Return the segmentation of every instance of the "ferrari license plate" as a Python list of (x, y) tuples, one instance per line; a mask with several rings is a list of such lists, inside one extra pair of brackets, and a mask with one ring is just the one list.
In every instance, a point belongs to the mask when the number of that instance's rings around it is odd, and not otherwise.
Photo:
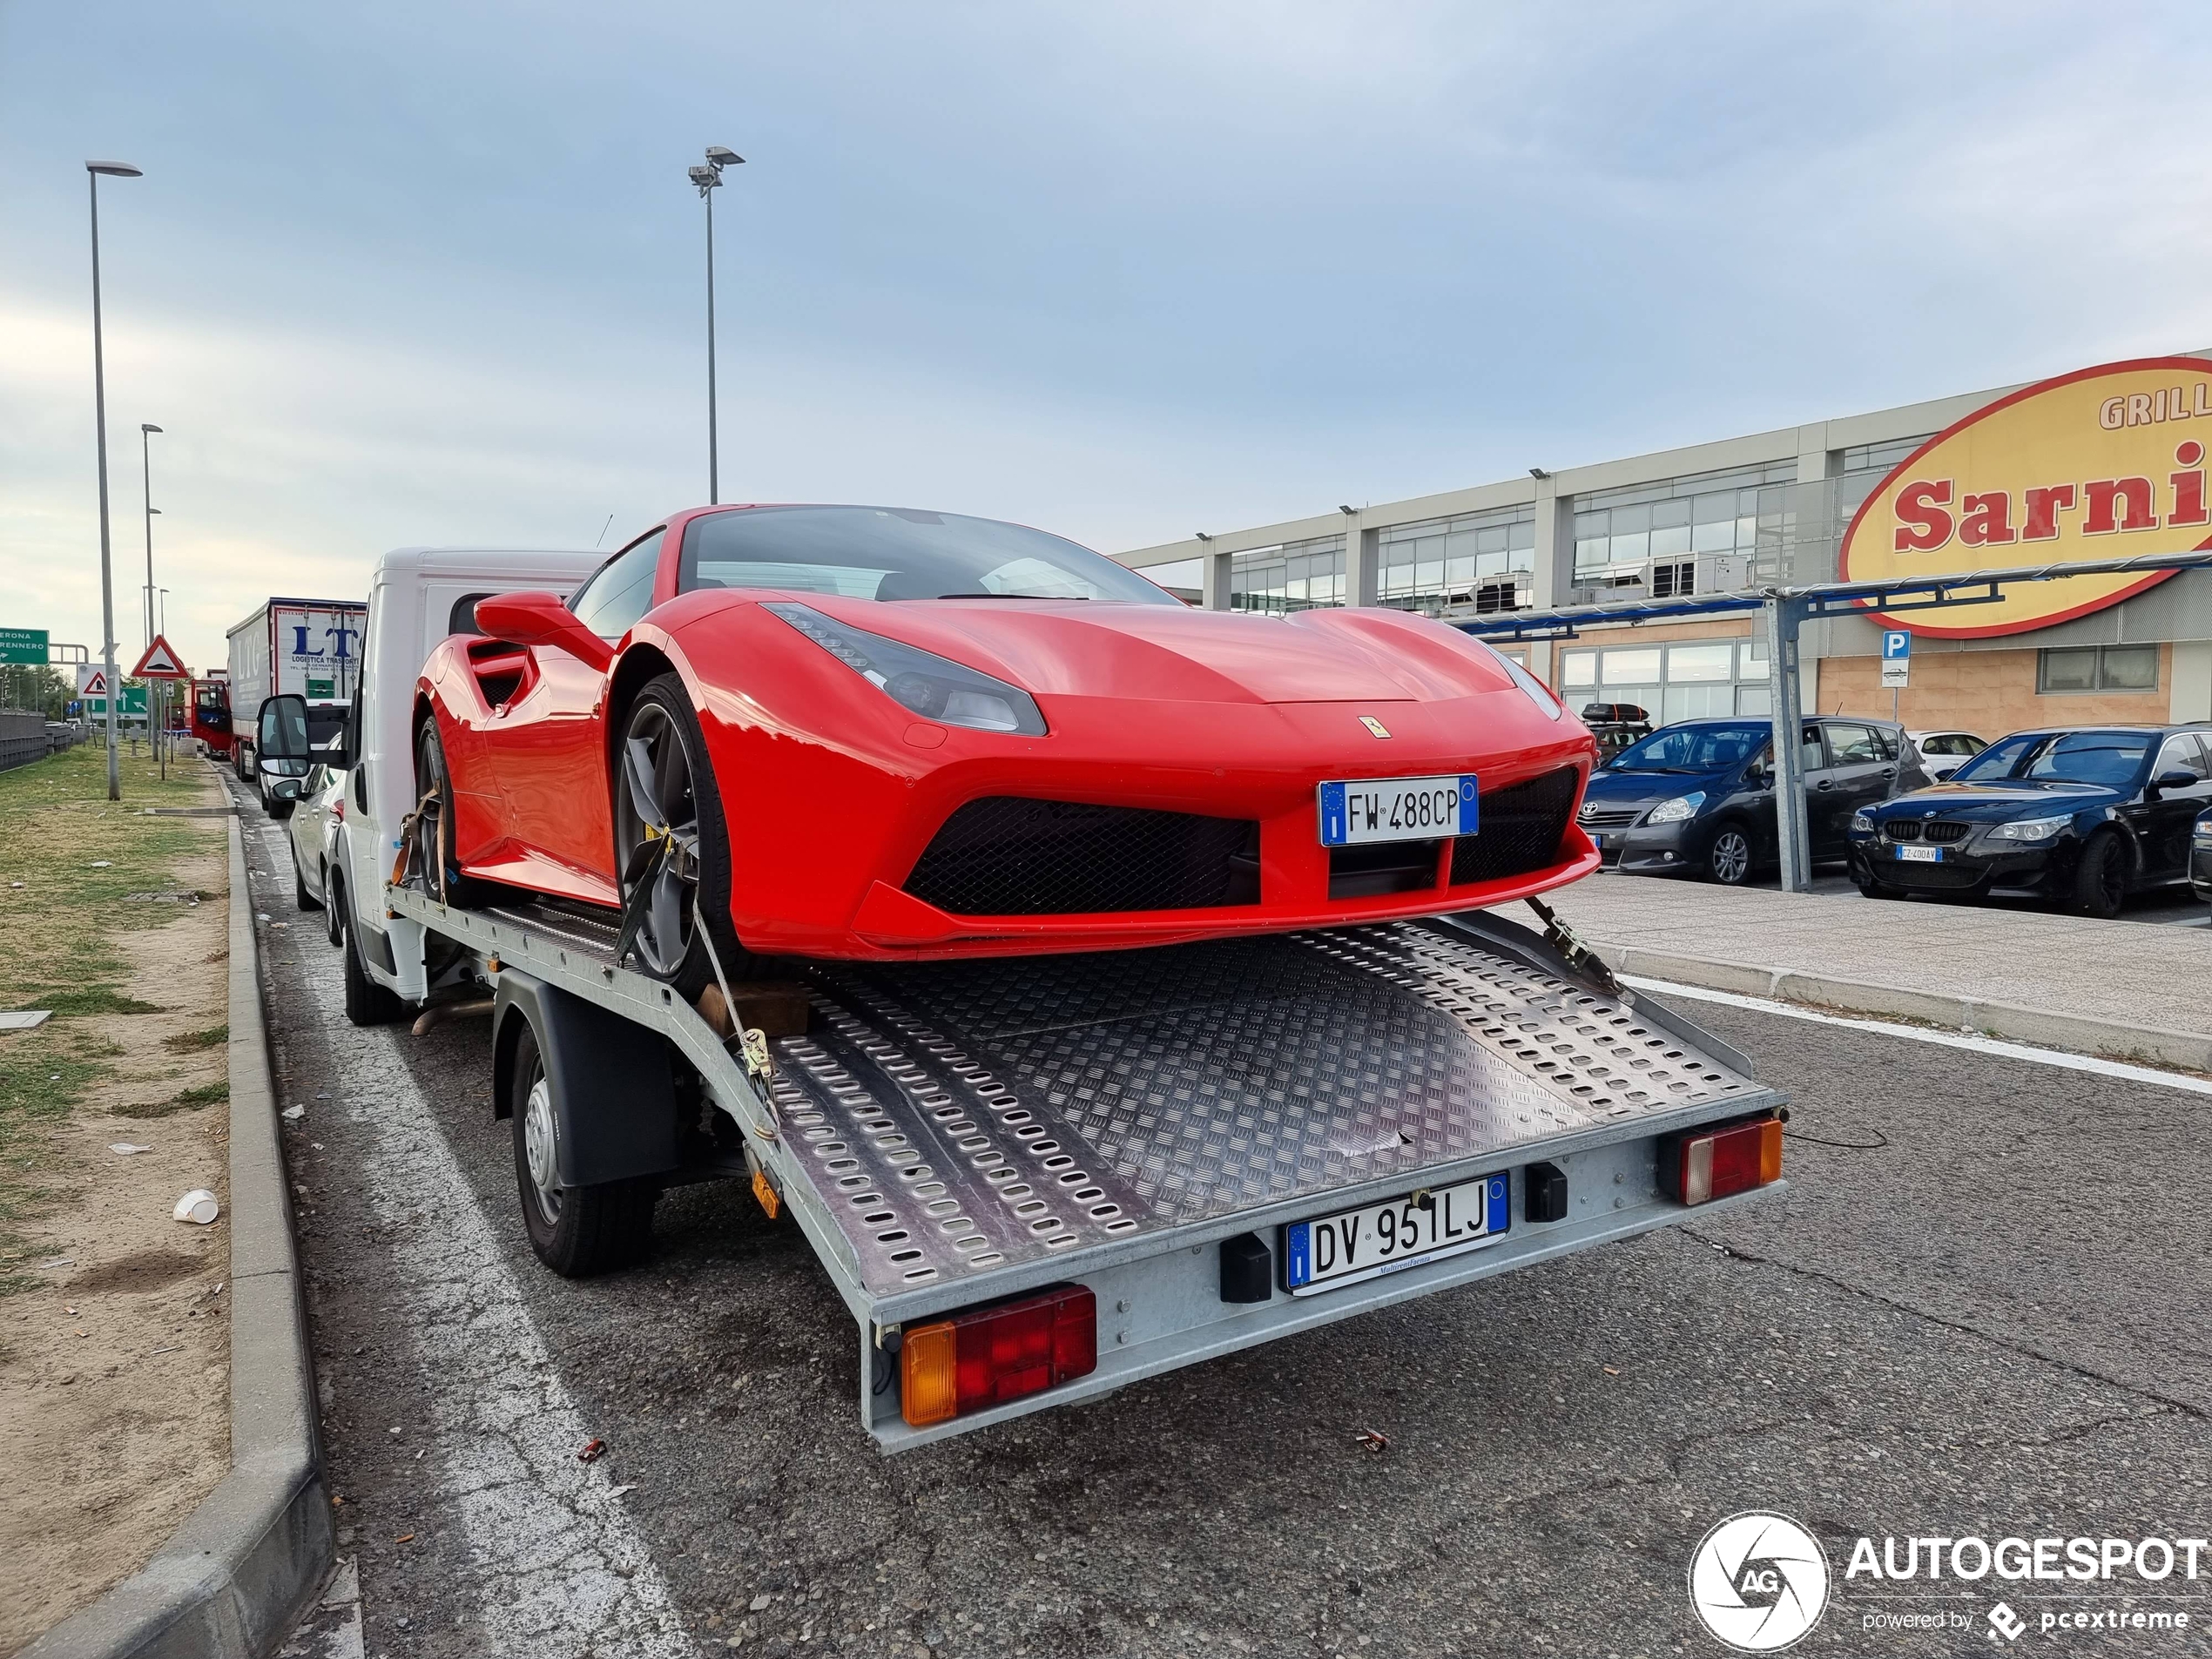
[(1460, 1253), (1501, 1239), (1510, 1224), (1509, 1178), (1501, 1173), (1290, 1225), (1285, 1229), (1284, 1252), (1285, 1287), (1292, 1295), (1306, 1295)]
[(1897, 856), (1902, 861), (1939, 863), (1942, 861), (1943, 848), (1939, 846), (1901, 846), (1897, 848)]
[(1330, 846), (1379, 843), (1476, 834), (1478, 827), (1479, 791), (1475, 774), (1418, 778), (1328, 782), (1319, 785), (1320, 844)]

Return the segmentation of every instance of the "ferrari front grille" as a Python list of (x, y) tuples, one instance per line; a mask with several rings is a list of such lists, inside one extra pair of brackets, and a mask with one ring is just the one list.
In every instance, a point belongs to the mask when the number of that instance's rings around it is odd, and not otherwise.
[(904, 885), (909, 894), (960, 916), (1069, 914), (1224, 907), (1259, 902), (1258, 822), (1154, 810), (991, 796), (962, 805), (940, 828)]
[(1452, 887), (1500, 880), (1539, 871), (1558, 861), (1560, 846), (1573, 809), (1579, 783), (1575, 767), (1563, 767), (1516, 785), (1480, 794), (1478, 834), (1459, 838), (1453, 845), (1449, 879)]

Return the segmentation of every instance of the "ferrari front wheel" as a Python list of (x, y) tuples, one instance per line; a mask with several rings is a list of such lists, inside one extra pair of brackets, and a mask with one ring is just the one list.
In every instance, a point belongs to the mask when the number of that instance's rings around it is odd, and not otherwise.
[(425, 718), (417, 729), (415, 750), (416, 824), (408, 860), (408, 874), (419, 880), (422, 891), (438, 903), (465, 907), (473, 900), (472, 883), (462, 874), (457, 858), (452, 810), (453, 791), (435, 718)]
[(631, 955), (639, 968), (693, 1001), (715, 979), (718, 962), (725, 979), (750, 977), (753, 960), (739, 945), (729, 924), (731, 887), (729, 841), (718, 792), (698, 720), (681, 677), (671, 672), (651, 680), (631, 705), (614, 755), (616, 853), (624, 906), (618, 955)]

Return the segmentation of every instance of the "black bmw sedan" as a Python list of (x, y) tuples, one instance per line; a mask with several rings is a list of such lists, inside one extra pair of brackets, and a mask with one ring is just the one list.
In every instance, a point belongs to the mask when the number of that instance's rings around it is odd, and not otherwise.
[(2026, 731), (2001, 738), (1957, 770), (1948, 780), (1856, 812), (1849, 830), (1851, 873), (1868, 897), (1894, 898), (1910, 891), (1978, 896), (1997, 890), (2026, 892), (2060, 901), (2086, 914), (2112, 917), (2130, 892), (2188, 880), (2193, 823), (2212, 801), (2212, 752), (2202, 727), (2128, 726)]

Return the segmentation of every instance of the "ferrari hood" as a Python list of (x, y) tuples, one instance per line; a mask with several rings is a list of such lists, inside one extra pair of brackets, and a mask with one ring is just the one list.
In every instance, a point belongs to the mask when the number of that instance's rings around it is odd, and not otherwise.
[(1286, 617), (1172, 606), (1069, 601), (983, 600), (852, 601), (808, 596), (804, 601), (845, 622), (999, 676), (1035, 694), (1203, 702), (1264, 703), (1431, 701), (1514, 689), (1513, 681), (1488, 650), (1442, 624), (1391, 610), (1312, 610)]

